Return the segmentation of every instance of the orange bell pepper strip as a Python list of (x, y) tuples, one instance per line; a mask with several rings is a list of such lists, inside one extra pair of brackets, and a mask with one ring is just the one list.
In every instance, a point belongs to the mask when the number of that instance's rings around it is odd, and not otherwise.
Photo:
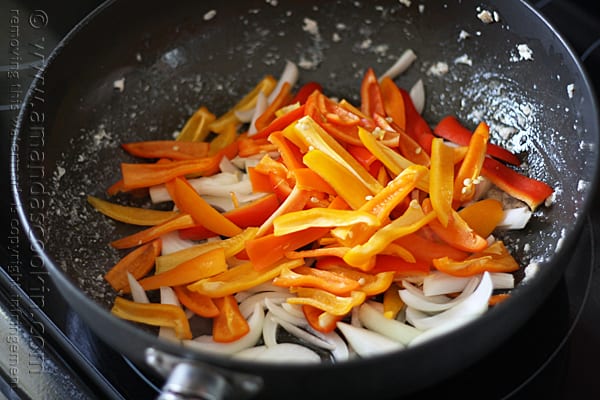
[(385, 115), (384, 104), (379, 84), (376, 76), (372, 68), (368, 68), (363, 78), (360, 91), (361, 99), (361, 110), (366, 116), (371, 116), (375, 113), (382, 115)]
[(458, 213), (463, 220), (478, 234), (482, 237), (486, 238), (491, 234), (503, 217), (503, 212), (502, 203), (499, 201), (491, 198), (487, 198), (470, 204), (464, 208), (458, 211)]
[(247, 321), (242, 315), (235, 297), (231, 295), (228, 295), (221, 298), (215, 298), (214, 302), (219, 310), (219, 314), (213, 318), (212, 333), (214, 342), (227, 343), (235, 341), (246, 335), (250, 329)]
[(384, 316), (388, 319), (395, 319), (400, 311), (404, 308), (404, 303), (400, 297), (399, 292), (399, 288), (396, 284), (392, 284), (384, 293), (383, 298), (383, 312)]
[(176, 139), (177, 141), (194, 142), (204, 142), (204, 141), (210, 133), (209, 126), (217, 117), (209, 111), (205, 106), (201, 106), (186, 122), (184, 126), (181, 130)]
[(484, 160), (486, 156), (486, 150), (489, 137), (489, 126), (482, 121), (478, 126), (471, 137), (465, 156), (455, 177), (453, 198), (455, 203), (463, 204), (471, 200), (475, 193), (475, 185), (480, 175)]
[(391, 118), (401, 132), (406, 131), (406, 119), (404, 101), (402, 94), (391, 78), (386, 76), (387, 77), (382, 78), (379, 84), (384, 108), (385, 114)]
[(124, 249), (138, 246), (153, 240), (167, 233), (195, 226), (196, 224), (192, 217), (188, 214), (178, 214), (177, 216), (162, 223), (125, 237), (116, 240), (111, 242), (111, 246), (118, 249)]
[(251, 182), (253, 192), (257, 193), (258, 192), (262, 192), (266, 193), (271, 192), (273, 188), (268, 173), (264, 173), (258, 172), (255, 167), (248, 167), (247, 170), (248, 176)]
[(422, 276), (427, 275), (430, 271), (430, 263), (420, 260), (416, 260), (413, 262), (409, 262), (400, 257), (391, 255), (379, 254), (376, 258), (375, 266), (368, 272), (372, 274), (377, 274), (381, 272), (393, 271), (396, 278), (400, 277), (415, 276)]
[(168, 270), (186, 261), (217, 248), (223, 248), (225, 251), (225, 258), (228, 259), (236, 255), (244, 250), (245, 242), (255, 237), (258, 228), (251, 227), (243, 230), (240, 234), (233, 237), (218, 241), (212, 241), (198, 244), (166, 255), (162, 255), (156, 258), (155, 262), (156, 266), (156, 274)]
[(347, 168), (324, 152), (317, 149), (314, 149), (305, 154), (303, 158), (304, 163), (334, 189), (337, 194), (341, 197), (354, 209), (360, 208), (372, 194), (369, 188)]
[[(441, 240), (458, 249), (467, 252), (478, 252), (486, 248), (488, 244), (486, 239), (477, 234), (460, 216), (456, 211), (452, 210), (446, 227), (442, 226), (440, 222), (436, 219), (430, 222), (429, 226), (432, 230)], [(426, 210), (432, 209), (428, 199), (423, 200), (423, 209)]]
[(247, 157), (258, 154), (263, 153), (273, 152), (278, 150), (277, 146), (271, 143), (266, 139), (242, 138), (238, 139), (239, 157)]
[(175, 161), (167, 163), (121, 163), (121, 169), (123, 180), (123, 188), (128, 190), (133, 189), (153, 186), (167, 182), (179, 176), (194, 174), (195, 175), (211, 175), (218, 171), (218, 166), (221, 159), (221, 155), (212, 157), (206, 157), (198, 159)]
[(337, 195), (336, 191), (323, 179), (315, 172), (309, 168), (306, 167), (294, 169), (292, 173), (295, 178), (296, 185), (299, 189), (310, 191), (315, 191), (325, 193), (332, 195)]
[(208, 318), (216, 317), (219, 313), (219, 311), (212, 298), (188, 290), (183, 284), (179, 286), (173, 286), (173, 289), (180, 303), (197, 315)]
[[(238, 139), (237, 124), (232, 123), (223, 127), (221, 132), (209, 142), (209, 155), (213, 156), (224, 153), (228, 147), (231, 146), (239, 150), (238, 148), (237, 139)], [(228, 158), (232, 158), (230, 155)]]
[(275, 160), (267, 154), (261, 158), (261, 159), (254, 168), (256, 172), (266, 175), (273, 174), (282, 178), (283, 179), (288, 179), (289, 174), (289, 170), (285, 164)]
[(469, 253), (459, 250), (443, 242), (439, 242), (430, 240), (421, 235), (417, 232), (398, 238), (394, 242), (404, 247), (413, 254), (417, 261), (423, 261), (429, 266), (431, 265), (434, 258), (439, 258), (444, 256), (448, 256), (453, 259), (458, 260), (464, 260), (469, 254)]
[(154, 290), (164, 286), (174, 286), (183, 285), (216, 275), (227, 270), (228, 267), (225, 256), (225, 252), (223, 248), (216, 248), (193, 258), (178, 265), (173, 268), (142, 279), (138, 283), (146, 290)]
[(343, 258), (346, 263), (356, 268), (366, 271), (372, 269), (375, 265), (375, 256), (380, 253), (391, 243), (400, 237), (416, 231), (429, 223), (436, 218), (436, 214), (433, 210), (426, 215), (416, 201), (412, 201), (410, 205), (403, 215), (376, 231), (364, 244), (353, 246)]
[(301, 231), (311, 227), (331, 227), (350, 226), (360, 224), (364, 224), (371, 227), (376, 227), (380, 225), (379, 219), (374, 215), (365, 211), (351, 210), (339, 210), (319, 207), (291, 212), (281, 215), (274, 219), (273, 223), (275, 236), (279, 236), (294, 232)]
[(276, 118), (268, 125), (264, 128), (253, 135), (251, 137), (255, 139), (266, 138), (274, 132), (283, 130), (288, 126), (298, 120), (304, 116), (306, 110), (305, 105), (301, 105), (301, 106), (292, 110)]
[(316, 258), (320, 257), (329, 256), (343, 257), (349, 249), (348, 247), (334, 247), (326, 246), (308, 250), (290, 251), (285, 253), (285, 257), (289, 259), (306, 258)]
[(284, 82), (279, 92), (275, 98), (262, 114), (259, 116), (255, 122), (255, 126), (258, 131), (262, 130), (270, 124), (276, 117), (275, 112), (279, 109), (283, 107), (288, 104), (292, 97), (291, 92), (291, 86), (289, 82)]
[(510, 297), (510, 293), (500, 293), (498, 294), (492, 294), (489, 299), (488, 304), (490, 306), (494, 306), (506, 300)]
[(286, 235), (278, 236), (271, 234), (249, 240), (246, 243), (246, 251), (251, 262), (256, 270), (261, 271), (267, 269), (283, 259), (284, 259), (286, 252), (293, 251), (313, 242), (323, 237), (329, 232), (329, 228), (308, 228), (307, 230), (291, 233)]
[(374, 274), (367, 272), (360, 271), (351, 267), (343, 261), (343, 259), (336, 257), (325, 257), (317, 260), (316, 267), (320, 269), (336, 273), (357, 281), (361, 284), (360, 291), (364, 292), (367, 296), (374, 296), (385, 292), (393, 282), (395, 275), (395, 271), (385, 271)]
[(234, 294), (238, 292), (252, 288), (260, 284), (271, 281), (280, 274), (282, 268), (286, 267), (292, 269), (304, 265), (304, 260), (300, 259), (296, 260), (283, 260), (266, 269), (258, 272), (254, 267), (251, 261), (242, 263), (212, 277), (200, 280), (187, 286), (189, 290), (215, 298)]
[[(472, 134), (470, 130), (465, 127), (453, 116), (445, 116), (434, 128), (434, 133), (438, 136), (453, 142), (464, 147), (469, 144)], [(486, 150), (487, 154), (497, 159), (508, 163), (517, 166), (521, 163), (519, 159), (516, 155), (500, 146), (490, 143), (489, 143)]]
[(325, 333), (329, 333), (335, 330), (337, 322), (343, 319), (344, 316), (338, 316), (325, 312), (320, 309), (313, 306), (307, 305), (303, 305), (302, 310), (306, 320), (312, 328), (320, 332)]
[(489, 179), (492, 183), (513, 197), (525, 202), (530, 208), (533, 211), (549, 197), (554, 191), (549, 185), (541, 181), (525, 176), (497, 161), (491, 158), (486, 158), (483, 165), (482, 174), (485, 178)]
[(297, 145), (304, 154), (311, 148), (321, 151), (337, 162), (354, 175), (373, 195), (382, 189), (378, 181), (364, 168), (360, 164), (345, 148), (325, 131), (309, 116), (305, 116), (283, 130), (284, 136)]
[(436, 211), (437, 217), (442, 226), (446, 227), (448, 224), (449, 216), (451, 212), (454, 189), (454, 152), (452, 148), (444, 144), (442, 139), (436, 138), (432, 141), (431, 152), (431, 164), (429, 178), (429, 194), (432, 207)]
[(274, 285), (282, 287), (309, 287), (322, 289), (327, 291), (336, 295), (347, 295), (352, 291), (358, 289), (360, 286), (359, 282), (349, 278), (334, 273), (305, 266), (301, 266), (292, 271), (286, 267), (282, 269), (280, 275), (273, 280)]
[(255, 106), (259, 93), (262, 92), (267, 96), (274, 90), (277, 83), (277, 81), (273, 76), (267, 75), (248, 93), (232, 108), (213, 122), (209, 124), (210, 131), (220, 134), (225, 131), (226, 127), (231, 124), (239, 123), (239, 121), (235, 114), (235, 111), (245, 111), (250, 109)]
[(281, 157), (283, 164), (291, 171), (300, 168), (306, 168), (302, 161), (302, 155), (298, 148), (287, 139), (283, 135), (281, 131), (275, 131), (269, 135), (268, 140), (274, 145), (275, 145)]
[(260, 226), (256, 236), (259, 237), (271, 232), (273, 225), (273, 221), (279, 216), (291, 212), (303, 209), (310, 197), (310, 192), (294, 187), (286, 198), (264, 223)]
[(112, 308), (111, 313), (120, 318), (127, 320), (154, 326), (161, 326), (173, 328), (178, 339), (185, 340), (191, 339), (192, 335), (189, 322), (182, 308), (169, 304), (145, 303), (137, 303), (121, 297), (116, 297)]
[(93, 206), (96, 210), (109, 217), (115, 220), (129, 224), (143, 226), (152, 226), (160, 224), (178, 215), (178, 212), (174, 211), (169, 211), (155, 210), (137, 207), (122, 206), (118, 204), (103, 200), (94, 196), (88, 195), (87, 198), (88, 203)]
[(161, 240), (157, 239), (135, 249), (126, 255), (118, 262), (104, 275), (104, 279), (117, 291), (128, 291), (129, 287), (127, 272), (131, 273), (136, 280), (141, 278), (150, 272), (154, 265), (155, 259), (161, 252)]
[(298, 296), (289, 298), (285, 301), (290, 304), (309, 305), (336, 316), (342, 316), (348, 314), (352, 308), (361, 304), (365, 301), (366, 297), (365, 293), (361, 291), (352, 291), (349, 296), (339, 296), (322, 289), (308, 288), (300, 287), (291, 290)]
[(122, 148), (130, 154), (137, 157), (154, 159), (165, 158), (175, 160), (183, 160), (196, 159), (208, 156), (209, 150), (209, 143), (205, 142), (191, 142), (168, 140), (157, 140), (153, 141), (130, 142), (121, 144)]
[(174, 188), (173, 199), (177, 207), (183, 212), (191, 215), (195, 222), (203, 226), (209, 230), (223, 236), (231, 237), (241, 233), (242, 229), (205, 201), (183, 177), (179, 177), (174, 180)]
[(488, 247), (480, 252), (473, 254), (463, 261), (456, 261), (446, 257), (433, 260), (433, 264), (436, 269), (448, 274), (462, 277), (475, 275), (485, 271), (494, 272), (512, 272), (518, 270), (519, 266), (507, 249), (502, 241), (496, 241)]

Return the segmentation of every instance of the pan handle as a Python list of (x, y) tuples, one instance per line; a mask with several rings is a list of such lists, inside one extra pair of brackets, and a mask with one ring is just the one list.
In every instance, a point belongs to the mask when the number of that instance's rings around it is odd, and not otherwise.
[(263, 385), (262, 379), (258, 376), (225, 370), (200, 362), (172, 355), (153, 348), (147, 348), (145, 354), (146, 363), (167, 379), (157, 400), (213, 400), (246, 399), (252, 398), (259, 392)]

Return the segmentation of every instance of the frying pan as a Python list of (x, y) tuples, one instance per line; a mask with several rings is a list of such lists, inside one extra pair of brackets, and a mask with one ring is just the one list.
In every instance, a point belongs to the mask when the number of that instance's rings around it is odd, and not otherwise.
[[(21, 113), (12, 150), (12, 177), (16, 204), (36, 254), (31, 265), (47, 268), (64, 296), (96, 334), (148, 373), (170, 376), (165, 387), (174, 396), (193, 395), (210, 398), (319, 398), (333, 395), (348, 398), (400, 396), (431, 385), (463, 369), (498, 346), (534, 313), (561, 277), (584, 220), (597, 179), (598, 114), (595, 99), (584, 71), (561, 36), (527, 3), (518, 1), (479, 1), (415, 2), (409, 7), (396, 1), (237, 1), (180, 1), (176, 6), (160, 1), (107, 1), (74, 28), (58, 46), (32, 85)], [(108, 220), (89, 208), (84, 199), (87, 194), (102, 196), (106, 188), (117, 180), (120, 162), (133, 160), (117, 148), (121, 142), (170, 137), (199, 105), (206, 105), (217, 114), (223, 113), (267, 73), (277, 76), (287, 59), (301, 64), (300, 84), (313, 80), (323, 83), (327, 93), (356, 103), (361, 77), (368, 66), (381, 74), (409, 47), (419, 56), (415, 64), (395, 81), (406, 88), (422, 78), (428, 95), (424, 118), (432, 124), (452, 113), (472, 129), (480, 119), (490, 124), (494, 141), (512, 148), (523, 159), (526, 173), (556, 188), (554, 203), (537, 211), (527, 228), (505, 238), (518, 261), (536, 274), (517, 272), (518, 285), (511, 298), (464, 327), (419, 346), (373, 358), (313, 366), (259, 364), (191, 350), (156, 338), (154, 331), (114, 318), (108, 311), (115, 295), (101, 277), (121, 255), (109, 247), (110, 240), (132, 232), (132, 228)], [(481, 10), (496, 11), (500, 20), (487, 24), (476, 17)], [(437, 62), (447, 62), (450, 71), (441, 75), (427, 72)], [(525, 43), (532, 52), (532, 60), (518, 50)], [(145, 200), (126, 198), (116, 199), (143, 205)], [(472, 65), (454, 61), (465, 54)], [(123, 91), (116, 89), (114, 82), (124, 79)], [(306, 29), (309, 22), (314, 21), (319, 31)], [(471, 34), (466, 40), (458, 39), (462, 30)]]

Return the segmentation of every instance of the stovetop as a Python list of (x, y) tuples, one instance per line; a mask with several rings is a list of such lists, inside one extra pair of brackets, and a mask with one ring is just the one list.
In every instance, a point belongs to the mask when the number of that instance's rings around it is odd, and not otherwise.
[[(18, 399), (25, 398), (111, 399), (154, 398), (161, 383), (140, 375), (135, 367), (97, 338), (70, 308), (45, 273), (39, 270), (34, 276), (27, 268), (30, 253), (9, 195), (8, 173), (0, 175), (0, 199), (3, 211), (0, 215), (0, 331), (0, 398)], [(431, 398), (435, 396), (496, 399), (567, 399), (600, 398), (600, 380), (596, 377), (597, 363), (600, 357), (600, 210), (599, 192), (564, 277), (536, 315), (497, 350), (472, 367), (435, 386), (410, 398)], [(7, 0), (0, 10), (0, 18), (7, 26), (0, 61), (0, 127), (0, 157), (3, 172), (8, 170), (8, 153), (11, 127), (32, 75), (31, 70), (41, 63), (64, 34), (100, 2), (92, 0), (74, 2), (54, 1)], [(531, 2), (563, 33), (583, 62), (599, 94), (600, 92), (600, 4), (594, 0), (540, 0)], [(27, 46), (36, 46), (37, 52), (23, 51), (15, 55), (15, 45), (24, 50)]]

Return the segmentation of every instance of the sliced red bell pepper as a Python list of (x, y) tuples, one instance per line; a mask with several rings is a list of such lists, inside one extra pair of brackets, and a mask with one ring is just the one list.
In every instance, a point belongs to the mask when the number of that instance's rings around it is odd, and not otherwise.
[(411, 137), (429, 154), (431, 154), (431, 143), (434, 137), (430, 126), (418, 112), (415, 107), (411, 99), (410, 95), (406, 90), (399, 88), (403, 98), (405, 107), (406, 117), (406, 133)]
[(507, 166), (491, 158), (486, 158), (483, 165), (482, 175), (504, 191), (513, 197), (523, 201), (529, 206), (531, 210), (534, 210), (548, 198), (554, 191), (548, 184), (521, 174)]
[(303, 105), (298, 108), (292, 110), (281, 116), (276, 118), (268, 125), (263, 129), (259, 131), (250, 137), (257, 139), (260, 138), (266, 138), (272, 133), (276, 131), (280, 131), (284, 129), (292, 123), (303, 117), (305, 114), (305, 105)]
[[(472, 134), (472, 132), (461, 124), (455, 116), (445, 116), (434, 128), (434, 132), (436, 135), (462, 146), (468, 145)], [(516, 155), (502, 147), (489, 142), (486, 152), (488, 155), (516, 166), (520, 165), (520, 160)]]
[(292, 104), (297, 103), (304, 104), (309, 96), (315, 91), (322, 92), (322, 86), (316, 82), (312, 81), (305, 84), (298, 90), (296, 94), (292, 99), (290, 103)]
[(376, 76), (372, 68), (368, 68), (364, 75), (360, 90), (361, 100), (361, 110), (366, 116), (370, 117), (375, 113), (382, 115), (385, 115), (384, 104), (379, 84)]

